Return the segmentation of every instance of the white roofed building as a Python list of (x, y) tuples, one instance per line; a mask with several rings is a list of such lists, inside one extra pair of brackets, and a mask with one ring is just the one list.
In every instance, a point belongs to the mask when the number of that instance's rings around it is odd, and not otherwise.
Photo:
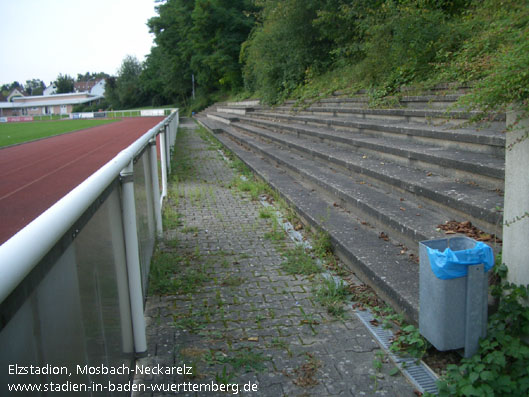
[(56, 94), (57, 90), (55, 83), (51, 83), (49, 86), (44, 89), (43, 94), (45, 96), (53, 95)]
[(12, 102), (0, 102), (0, 117), (15, 116), (34, 116), (58, 114), (67, 114), (72, 113), (74, 105), (96, 103), (102, 99), (104, 95), (96, 95), (86, 92), (81, 93), (73, 93), (49, 95), (18, 97), (12, 98)]
[(106, 81), (105, 79), (101, 79), (90, 89), (89, 93), (92, 95), (97, 95), (104, 96), (105, 92), (105, 87)]

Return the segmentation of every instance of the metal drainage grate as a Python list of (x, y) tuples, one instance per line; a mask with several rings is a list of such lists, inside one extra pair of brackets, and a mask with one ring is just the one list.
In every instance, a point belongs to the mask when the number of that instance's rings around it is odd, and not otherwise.
[(398, 356), (389, 350), (391, 343), (390, 341), (393, 336), (392, 331), (381, 326), (375, 326), (370, 322), (375, 319), (373, 315), (369, 310), (361, 311), (355, 310), (355, 313), (378, 341), (389, 356), (396, 364), (403, 373), (417, 388), (421, 392), (427, 392), (433, 394), (438, 394), (438, 389), (436, 383), (437, 377), (430, 368), (427, 367), (422, 361), (417, 364), (416, 359), (409, 357)]

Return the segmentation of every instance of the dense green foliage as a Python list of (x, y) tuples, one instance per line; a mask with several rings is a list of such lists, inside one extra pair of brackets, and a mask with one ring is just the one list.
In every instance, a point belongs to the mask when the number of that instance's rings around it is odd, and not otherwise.
[[(502, 110), (514, 101), (529, 108), (529, 1), (509, 0), (316, 0), (158, 0), (157, 16), (147, 21), (156, 43), (143, 66), (139, 84), (143, 103), (150, 105), (172, 103), (195, 110), (222, 96), (255, 96), (273, 104), (289, 97), (304, 99), (329, 94), (336, 89), (350, 94), (363, 87), (375, 99), (397, 94), (402, 86), (430, 87), (440, 83), (470, 84), (475, 88), (463, 101), (464, 105), (489, 111)], [(192, 100), (192, 74), (195, 78), (197, 99)]]
[[(439, 383), (440, 396), (529, 396), (529, 346), (525, 340), (529, 334), (529, 307), (523, 303), (529, 298), (529, 287), (518, 286), (504, 282), (501, 286), (495, 288), (493, 293), (500, 301), (498, 311), (489, 318), (486, 338), (480, 341), (480, 351), (472, 357), (463, 360), (460, 366), (452, 365), (448, 367), (448, 373)], [(498, 268), (500, 273), (505, 277), (507, 268), (503, 265)]]
[(110, 77), (106, 79), (105, 94), (105, 99), (113, 109), (127, 109), (142, 105), (145, 101), (144, 94), (141, 86), (140, 77), (142, 70), (142, 64), (134, 57), (129, 55), (125, 57), (118, 71), (118, 77)]
[(155, 38), (156, 45), (147, 58), (141, 78), (144, 91), (152, 99), (152, 104), (169, 103), (177, 103), (181, 106), (186, 106), (192, 95), (192, 78), (193, 74), (196, 84), (197, 102), (206, 104), (213, 94), (238, 92), (242, 86), (241, 66), (239, 62), (239, 55), (241, 43), (246, 40), (254, 24), (253, 12), (255, 8), (250, 0), (166, 0), (157, 7), (158, 16), (150, 19), (148, 25)]
[(43, 81), (39, 79), (33, 79), (31, 80), (27, 80), (25, 85), (25, 89), (28, 94), (32, 96), (42, 95), (45, 88), (45, 85)]
[(264, 0), (261, 17), (262, 22), (256, 26), (242, 48), (241, 59), (244, 63), (244, 77), (246, 89), (251, 92), (257, 91), (266, 101), (273, 102), (285, 97), (303, 82), (306, 75), (323, 71), (329, 64), (327, 55), (330, 49), (330, 42), (319, 35), (312, 22), (316, 18), (318, 6), (322, 1), (306, 0)]
[(55, 82), (55, 83), (57, 90), (57, 94), (66, 93), (70, 93), (74, 92), (74, 79), (70, 76), (67, 74), (63, 75), (59, 74)]

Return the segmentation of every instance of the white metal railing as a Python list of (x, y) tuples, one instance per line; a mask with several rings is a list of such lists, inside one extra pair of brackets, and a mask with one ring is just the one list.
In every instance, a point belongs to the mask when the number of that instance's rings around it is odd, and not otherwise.
[[(134, 203), (133, 179), (128, 177), (132, 174), (134, 158), (145, 149), (149, 150), (150, 168), (152, 175), (150, 190), (153, 197), (157, 235), (162, 234), (161, 205), (167, 193), (167, 171), (170, 161), (171, 149), (175, 141), (179, 120), (178, 109), (173, 109), (170, 115), (117, 155), (110, 161), (25, 227), (0, 246), (0, 304), (10, 295), (32, 270), (71, 228), (83, 214), (119, 176), (122, 180), (122, 195), (123, 228), (125, 235), (125, 247), (135, 352), (140, 353), (146, 352), (145, 328), (143, 310), (142, 284), (139, 262), (138, 241)], [(158, 183), (158, 168), (156, 152), (156, 135), (160, 135), (160, 145), (162, 180), (163, 188), (161, 194)]]
[(20, 116), (4, 116), (0, 117), (0, 123), (30, 121), (45, 121), (69, 119), (81, 119), (104, 118), (144, 117), (161, 116), (167, 116), (176, 111), (176, 108), (161, 108), (159, 109), (139, 109), (108, 111), (84, 112), (65, 113), (57, 114), (30, 115)]
[(136, 117), (144, 117), (163, 116), (167, 116), (177, 109), (171, 108), (163, 108), (159, 109), (141, 109), (121, 110), (111, 111), (89, 112), (81, 112), (68, 114), (70, 119), (103, 118), (113, 118)]

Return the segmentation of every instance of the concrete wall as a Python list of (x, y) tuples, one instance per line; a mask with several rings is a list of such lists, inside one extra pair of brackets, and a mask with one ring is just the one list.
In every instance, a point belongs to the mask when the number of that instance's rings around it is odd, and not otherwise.
[[(526, 136), (529, 132), (529, 119), (525, 118), (513, 127), (513, 131), (509, 131), (506, 136), (506, 155), (505, 188), (504, 220), (503, 235), (503, 262), (509, 267), (508, 280), (513, 283), (523, 285), (529, 285), (529, 140)], [(521, 115), (520, 112), (511, 111), (507, 115), (507, 125), (513, 125)]]

